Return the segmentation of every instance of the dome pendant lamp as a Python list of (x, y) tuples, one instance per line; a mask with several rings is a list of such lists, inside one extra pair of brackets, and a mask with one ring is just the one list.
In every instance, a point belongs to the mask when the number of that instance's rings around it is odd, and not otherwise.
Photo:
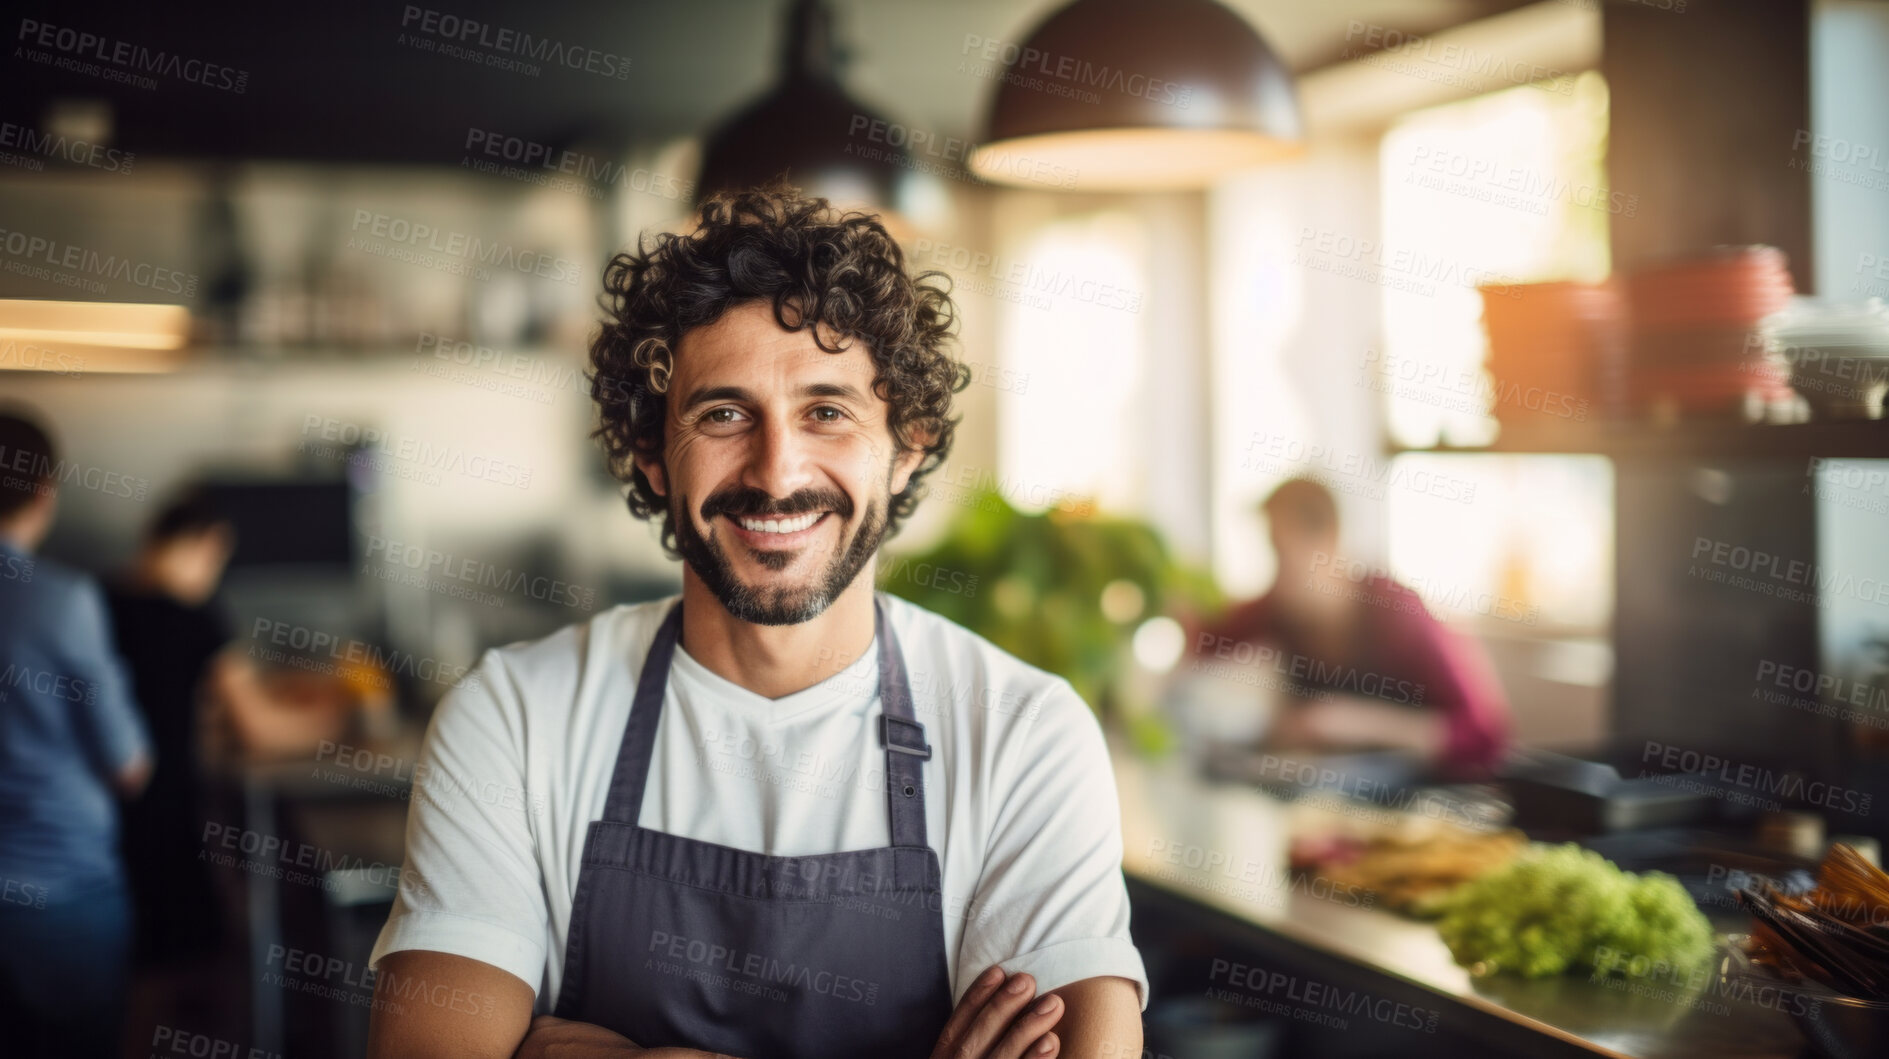
[(696, 191), (697, 202), (716, 190), (753, 188), (781, 176), (811, 193), (825, 195), (841, 204), (890, 207), (911, 163), (908, 149), (870, 141), (860, 130), (885, 126), (879, 116), (846, 93), (839, 78), (845, 56), (835, 41), (830, 10), (819, 0), (790, 0), (785, 21), (781, 76), (769, 91), (718, 126), (706, 139)]
[(992, 183), (1086, 191), (1179, 190), (1201, 188), (1230, 172), (1297, 156), (1303, 149), (1303, 132), (1293, 77), (1274, 51), (1244, 18), (1213, 0), (1075, 0), (1050, 15), (1021, 45), (987, 44), (980, 58), (1007, 66), (993, 99), (983, 143), (970, 157), (971, 170)]

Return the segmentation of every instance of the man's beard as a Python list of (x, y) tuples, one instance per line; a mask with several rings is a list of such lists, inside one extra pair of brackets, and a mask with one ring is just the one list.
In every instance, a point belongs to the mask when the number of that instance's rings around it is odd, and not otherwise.
[[(842, 540), (812, 586), (796, 588), (756, 588), (741, 582), (719, 540), (701, 536), (688, 512), (688, 499), (677, 495), (670, 503), (679, 553), (733, 618), (759, 625), (785, 625), (803, 623), (821, 615), (854, 580), (878, 550), (888, 526), (884, 505), (877, 499), (869, 502), (864, 518), (850, 541)], [(718, 514), (744, 514), (754, 517), (787, 517), (823, 509), (843, 524), (854, 513), (850, 499), (835, 491), (801, 490), (776, 503), (760, 490), (739, 487), (714, 494), (702, 506), (703, 522), (710, 522)], [(778, 571), (798, 557), (799, 552), (748, 550), (751, 557), (762, 566)]]

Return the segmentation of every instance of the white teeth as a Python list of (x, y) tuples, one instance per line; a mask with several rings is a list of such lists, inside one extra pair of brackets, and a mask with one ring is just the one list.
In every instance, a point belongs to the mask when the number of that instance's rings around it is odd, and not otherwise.
[(783, 534), (798, 532), (809, 527), (822, 516), (823, 512), (814, 512), (788, 519), (770, 519), (762, 520), (743, 518), (738, 519), (739, 525), (752, 532), (759, 532)]

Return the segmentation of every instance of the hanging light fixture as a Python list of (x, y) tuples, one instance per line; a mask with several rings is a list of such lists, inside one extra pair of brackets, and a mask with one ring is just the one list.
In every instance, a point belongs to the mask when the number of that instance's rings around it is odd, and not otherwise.
[(1007, 66), (992, 103), (983, 145), (973, 152), (969, 167), (984, 179), (1001, 184), (1105, 191), (1201, 188), (1228, 172), (1295, 156), (1303, 150), (1303, 133), (1293, 78), (1271, 47), (1242, 17), (1213, 0), (1075, 0), (1050, 15), (1021, 45), (986, 45), (981, 58)]
[(786, 17), (781, 77), (766, 94), (725, 121), (707, 137), (696, 192), (696, 202), (718, 190), (753, 187), (782, 176), (811, 194), (822, 195), (839, 205), (890, 208), (912, 163), (909, 148), (886, 142), (887, 121), (846, 94), (838, 78), (844, 57), (834, 39), (832, 14), (820, 0), (793, 0)]

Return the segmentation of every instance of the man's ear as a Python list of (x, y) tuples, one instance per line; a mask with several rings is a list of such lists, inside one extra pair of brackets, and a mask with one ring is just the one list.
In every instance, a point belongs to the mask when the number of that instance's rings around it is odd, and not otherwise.
[(928, 449), (936, 440), (936, 432), (915, 426), (909, 429), (909, 447), (900, 452), (893, 462), (889, 491), (894, 496), (902, 493), (909, 484), (911, 477), (926, 457)]
[(668, 493), (664, 466), (659, 455), (638, 452), (633, 455), (633, 464), (648, 480), (654, 492), (659, 496), (666, 498)]

